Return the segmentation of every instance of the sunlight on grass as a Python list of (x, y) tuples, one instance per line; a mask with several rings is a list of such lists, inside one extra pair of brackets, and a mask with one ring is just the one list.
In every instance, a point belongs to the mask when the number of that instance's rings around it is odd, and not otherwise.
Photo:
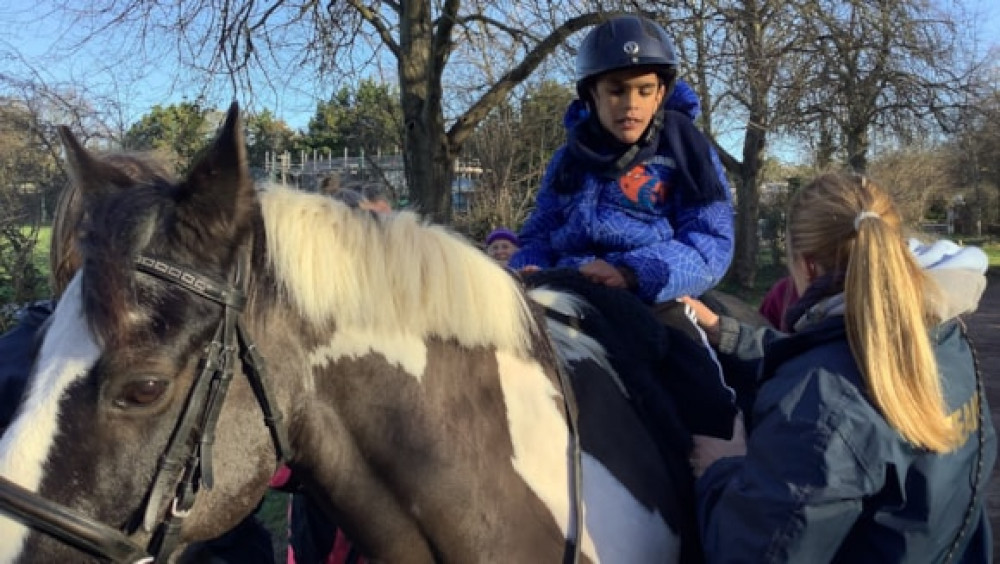
[(49, 265), (49, 251), (51, 244), (51, 227), (45, 226), (40, 228), (34, 254), (34, 261), (36, 266), (42, 271), (47, 272)]
[(982, 247), (989, 257), (990, 269), (1000, 269), (1000, 243), (988, 243)]

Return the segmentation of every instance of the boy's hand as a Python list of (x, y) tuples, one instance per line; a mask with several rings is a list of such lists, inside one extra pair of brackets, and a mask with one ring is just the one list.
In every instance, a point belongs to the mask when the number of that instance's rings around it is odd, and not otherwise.
[(605, 285), (609, 287), (627, 289), (629, 284), (624, 274), (619, 269), (607, 262), (601, 259), (597, 259), (589, 263), (582, 265), (579, 270), (584, 277), (593, 282)]

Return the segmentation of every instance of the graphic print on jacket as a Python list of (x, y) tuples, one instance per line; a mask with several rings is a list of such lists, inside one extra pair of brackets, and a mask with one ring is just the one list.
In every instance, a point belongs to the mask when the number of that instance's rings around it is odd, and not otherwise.
[(638, 209), (648, 211), (654, 211), (663, 204), (667, 193), (667, 188), (661, 176), (644, 163), (640, 163), (622, 175), (617, 182), (620, 189), (619, 196), (624, 198), (627, 203)]

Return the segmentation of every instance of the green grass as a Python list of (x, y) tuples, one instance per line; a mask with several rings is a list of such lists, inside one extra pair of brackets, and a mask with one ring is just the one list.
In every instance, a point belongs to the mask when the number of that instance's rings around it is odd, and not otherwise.
[(1000, 243), (987, 243), (982, 246), (989, 258), (989, 262), (991, 271), (995, 271), (1000, 270)]
[(42, 272), (48, 273), (49, 269), (49, 251), (51, 244), (51, 233), (52, 231), (50, 226), (45, 226), (40, 228), (38, 235), (38, 239), (34, 249), (34, 254), (33, 261), (36, 267)]
[(775, 265), (769, 264), (769, 260), (763, 260), (759, 263), (765, 266), (759, 267), (753, 288), (744, 288), (732, 280), (727, 279), (717, 287), (718, 290), (735, 296), (755, 308), (758, 307), (764, 296), (774, 283), (788, 273), (785, 265)]

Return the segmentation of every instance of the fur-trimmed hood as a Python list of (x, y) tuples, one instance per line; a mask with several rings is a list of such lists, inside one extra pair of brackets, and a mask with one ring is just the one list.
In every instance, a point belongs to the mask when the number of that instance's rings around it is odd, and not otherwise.
[(916, 239), (909, 239), (909, 246), (918, 262), (937, 284), (940, 293), (931, 305), (941, 321), (952, 319), (958, 315), (975, 312), (987, 285), (986, 273), (989, 265), (988, 257), (982, 249), (972, 246), (960, 246), (952, 241), (943, 239), (932, 243), (926, 243)]

